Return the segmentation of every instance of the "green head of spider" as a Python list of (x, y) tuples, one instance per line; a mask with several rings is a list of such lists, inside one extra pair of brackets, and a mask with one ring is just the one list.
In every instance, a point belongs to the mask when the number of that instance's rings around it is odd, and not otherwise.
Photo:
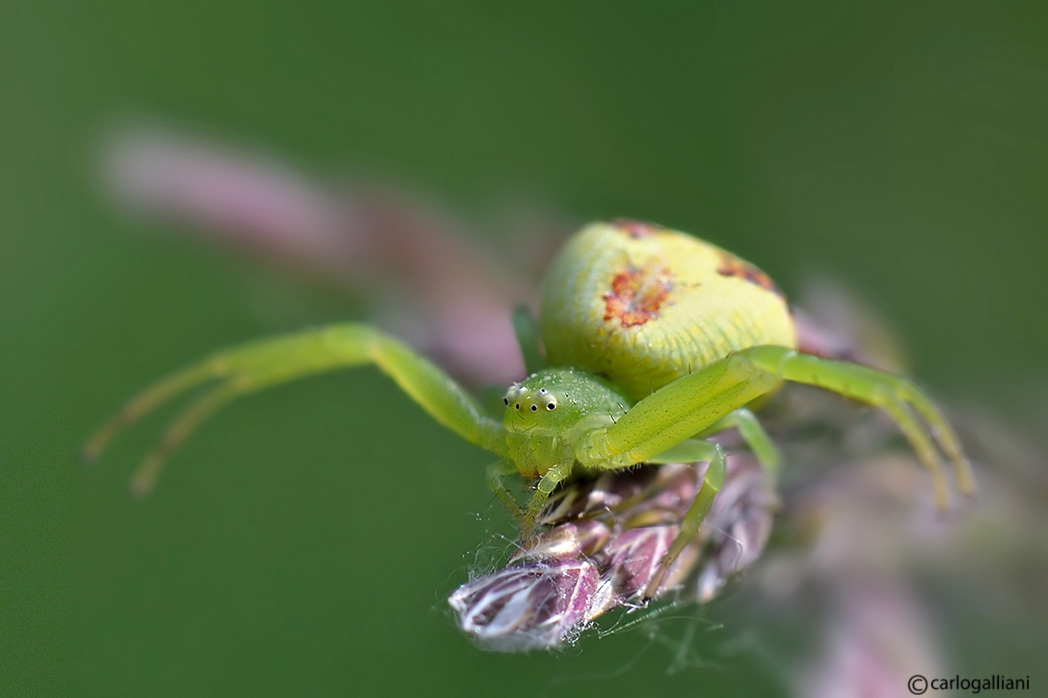
[[(532, 480), (548, 476), (557, 482), (584, 469), (579, 462), (578, 446), (590, 433), (610, 425), (625, 412), (628, 401), (606, 381), (585, 372), (570, 368), (554, 367), (536, 371), (524, 380), (509, 387), (503, 397), (502, 436), (493, 440), (487, 448), (503, 458), (494, 467), (503, 475), (519, 475)], [(492, 482), (497, 494), (504, 490), (500, 483)], [(514, 506), (504, 499), (512, 511)]]
[(608, 422), (625, 412), (628, 400), (606, 381), (585, 372), (574, 369), (557, 367), (540, 370), (508, 388), (503, 398), (504, 407), (503, 424), (507, 432), (524, 433), (539, 433), (546, 432), (566, 435), (584, 419), (603, 414), (608, 418)]

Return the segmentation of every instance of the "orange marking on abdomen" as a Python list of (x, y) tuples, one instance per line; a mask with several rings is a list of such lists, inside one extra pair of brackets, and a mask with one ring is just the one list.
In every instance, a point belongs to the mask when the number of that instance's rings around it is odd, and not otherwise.
[(669, 272), (662, 267), (649, 267), (637, 268), (632, 266), (615, 275), (612, 281), (610, 291), (604, 294), (605, 308), (604, 321), (618, 320), (624, 328), (641, 325), (658, 316), (661, 306), (667, 302), (672, 287)]
[(735, 256), (725, 252), (722, 256), (722, 262), (716, 271), (723, 276), (736, 277), (765, 289), (784, 299), (784, 295), (767, 274), (751, 264)]
[(659, 226), (644, 222), (631, 219), (621, 218), (610, 221), (610, 223), (624, 233), (635, 239), (648, 237), (655, 234), (660, 228)]

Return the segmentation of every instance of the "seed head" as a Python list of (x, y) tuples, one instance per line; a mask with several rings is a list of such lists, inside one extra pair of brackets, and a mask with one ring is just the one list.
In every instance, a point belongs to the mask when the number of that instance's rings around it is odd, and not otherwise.
[[(557, 648), (572, 643), (595, 618), (618, 606), (637, 607), (644, 604), (643, 593), (679, 531), (682, 519), (701, 486), (705, 465), (668, 464), (606, 474), (594, 480), (572, 483), (553, 494), (541, 519), (544, 530), (523, 543), (504, 568), (478, 578), (458, 588), (449, 598), (460, 628), (484, 649), (509, 652)], [(765, 472), (745, 456), (729, 456), (725, 483), (696, 538), (675, 561), (654, 596), (704, 602), (713, 599), (728, 580), (757, 559), (768, 538), (775, 501)]]

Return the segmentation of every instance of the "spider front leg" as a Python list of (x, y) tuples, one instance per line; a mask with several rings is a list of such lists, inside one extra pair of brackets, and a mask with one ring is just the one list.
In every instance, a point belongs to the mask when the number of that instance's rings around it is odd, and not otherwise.
[(434, 419), (467, 440), (499, 455), (505, 455), (505, 433), (502, 424), (484, 415), (475, 401), (445, 373), (398, 341), (370, 326), (355, 324), (341, 324), (258, 341), (220, 352), (207, 359), (155, 384), (134, 398), (89, 440), (83, 451), (85, 460), (94, 460), (118, 432), (158, 406), (186, 391), (213, 382), (217, 383), (177, 418), (134, 476), (132, 488), (140, 496), (151, 489), (167, 457), (201, 422), (220, 408), (238, 397), (301, 378), (343, 368), (373, 364), (389, 376)]
[(532, 495), (529, 499), (521, 519), (521, 534), (522, 540), (528, 539), (532, 533), (539, 516), (542, 512), (550, 496), (559, 484), (569, 478), (572, 472), (572, 463), (554, 465), (539, 480)]
[(532, 534), (539, 516), (543, 511), (550, 496), (557, 486), (571, 476), (571, 468), (565, 465), (555, 466), (537, 481), (533, 493), (529, 499), (526, 507), (522, 508), (505, 483), (504, 478), (508, 476), (519, 477), (519, 470), (511, 460), (503, 459), (490, 465), (486, 472), (488, 486), (509, 511), (512, 517), (520, 523), (522, 541), (526, 541)]
[(970, 496), (975, 494), (974, 478), (957, 436), (945, 418), (929, 399), (911, 382), (903, 378), (862, 365), (825, 359), (774, 346), (752, 348), (740, 353), (758, 369), (786, 380), (817, 386), (884, 409), (894, 420), (913, 448), (922, 464), (932, 475), (936, 503), (941, 510), (948, 506), (948, 484), (939, 454), (940, 449), (953, 466), (955, 483), (959, 493)]
[(939, 448), (953, 465), (957, 489), (966, 496), (974, 493), (974, 480), (956, 434), (936, 407), (908, 380), (864, 366), (805, 355), (784, 347), (762, 346), (740, 351), (662, 388), (640, 401), (612, 426), (591, 433), (579, 449), (579, 461), (599, 468), (601, 462), (613, 467), (648, 461), (695, 434), (710, 428), (727, 415), (787, 380), (818, 386), (882, 408), (892, 416), (933, 478), (936, 502), (941, 509), (948, 504), (947, 481), (940, 457)]
[(505, 484), (504, 480), (505, 476), (519, 476), (518, 468), (512, 461), (503, 459), (491, 464), (487, 469), (486, 473), (488, 486), (509, 511), (512, 517), (518, 521), (523, 520), (524, 512), (510, 490)]

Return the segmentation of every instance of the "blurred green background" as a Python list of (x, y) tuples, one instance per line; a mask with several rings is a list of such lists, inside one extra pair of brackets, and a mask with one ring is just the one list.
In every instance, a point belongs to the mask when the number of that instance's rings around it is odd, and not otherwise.
[(317, 172), (376, 171), (436, 192), (454, 209), (482, 221), (491, 202), (520, 193), (584, 218), (650, 218), (705, 236), (760, 264), (790, 291), (812, 270), (830, 270), (891, 317), (911, 349), (915, 373), (947, 400), (991, 407), (1018, 425), (1038, 425), (1045, 417), (1048, 269), (1048, 47), (1042, 3), (923, 4), (652, 3), (637, 7), (543, 2), (501, 9), (486, 3), (60, 3), (13, 0), (0, 5), (0, 486), (1, 694), (6, 695), (351, 695), (403, 694), (598, 695), (678, 691), (775, 695), (783, 692), (773, 633), (731, 601), (703, 612), (696, 651), (713, 666), (671, 674), (674, 625), (653, 642), (643, 630), (585, 640), (562, 654), (520, 657), (483, 654), (459, 636), (445, 608), (446, 593), (465, 580), (479, 542), (509, 528), (483, 485), (486, 455), (450, 437), (371, 370), (316, 379), (256, 397), (224, 412), (185, 446), (155, 496), (138, 505), (126, 496), (127, 474), (164, 420), (151, 418), (89, 471), (72, 462), (77, 445), (133, 391), (162, 373), (218, 346), (311, 323), (361, 317), (359, 304), (301, 280), (279, 276), (190, 240), (142, 234), (156, 228), (119, 216), (98, 189), (93, 168), (99, 136), (128, 115), (153, 117), (273, 149)]

